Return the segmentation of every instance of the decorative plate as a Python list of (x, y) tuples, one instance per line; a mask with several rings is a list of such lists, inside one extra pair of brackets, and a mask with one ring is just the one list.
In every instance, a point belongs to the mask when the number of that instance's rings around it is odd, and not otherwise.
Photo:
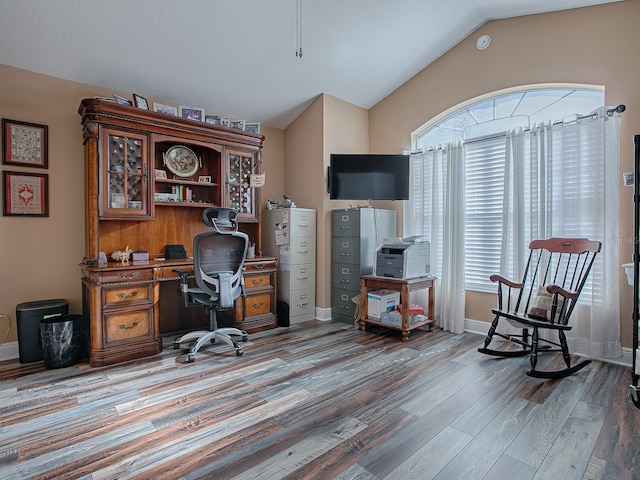
[(188, 147), (180, 145), (176, 145), (168, 149), (164, 156), (164, 162), (169, 171), (179, 177), (191, 177), (199, 170), (199, 160), (195, 153)]

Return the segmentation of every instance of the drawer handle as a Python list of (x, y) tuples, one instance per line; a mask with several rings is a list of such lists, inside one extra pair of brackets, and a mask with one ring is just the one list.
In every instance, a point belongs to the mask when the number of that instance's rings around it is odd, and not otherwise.
[(305, 253), (309, 253), (309, 250), (298, 250), (298, 253), (304, 254)]
[(125, 293), (121, 292), (117, 294), (118, 297), (122, 299), (127, 298), (133, 298), (137, 296), (139, 292), (139, 291), (136, 290), (132, 292), (131, 293), (128, 297)]
[(350, 253), (341, 253), (341, 256), (348, 257), (350, 256)]
[(137, 325), (138, 327), (139, 322), (135, 321), (137, 322), (134, 322), (129, 326), (122, 324), (119, 325), (118, 328), (126, 330), (129, 330), (135, 328)]
[(309, 227), (309, 224), (298, 224), (298, 227), (305, 228)]
[(139, 276), (140, 274), (140, 272), (134, 272), (129, 275), (128, 275), (125, 273), (120, 273), (119, 276), (120, 278), (125, 279), (133, 279)]
[(344, 230), (345, 229), (349, 229), (352, 227), (348, 226), (341, 226), (340, 228)]
[(308, 276), (303, 276), (305, 277), (297, 277), (297, 280), (301, 281), (304, 280), (308, 279)]
[(303, 302), (305, 303), (300, 303), (296, 305), (299, 307), (303, 307), (308, 305), (308, 302)]
[(260, 263), (256, 263), (255, 265), (254, 263), (254, 268), (259, 269), (263, 269), (265, 265), (266, 264)]
[(258, 304), (257, 303), (253, 303), (252, 306), (257, 309), (258, 309), (264, 306), (264, 302), (262, 302)]
[(251, 279), (251, 284), (255, 286), (258, 286), (263, 284), (262, 280), (256, 279)]
[(346, 284), (350, 283), (350, 280), (345, 279), (341, 279), (341, 283), (346, 283)]

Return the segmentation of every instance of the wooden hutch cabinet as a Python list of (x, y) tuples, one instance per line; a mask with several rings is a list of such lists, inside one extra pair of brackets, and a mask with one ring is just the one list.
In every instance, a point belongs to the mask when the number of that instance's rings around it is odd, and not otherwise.
[[(201, 328), (209, 323), (203, 309), (183, 307), (177, 292), (178, 278), (172, 269), (192, 266), (192, 238), (208, 229), (202, 219), (203, 209), (212, 206), (232, 207), (239, 211), (240, 228), (256, 245), (256, 252), (260, 252), (260, 190), (250, 186), (250, 176), (258, 167), (264, 136), (257, 134), (95, 99), (84, 99), (78, 111), (82, 119), (85, 154), (85, 257), (82, 264), (83, 310), (86, 326), (89, 332), (89, 363), (93, 366), (105, 365), (158, 353), (162, 350), (161, 334)], [(232, 325), (251, 332), (277, 327), (275, 282), (276, 258), (259, 256), (247, 260), (245, 272), (246, 297), (237, 301), (234, 309), (224, 318)], [(149, 260), (124, 263), (111, 260), (111, 253), (126, 249), (148, 252)], [(187, 253), (187, 259), (165, 259), (166, 245), (183, 244)], [(107, 264), (98, 262), (101, 252), (108, 258)]]

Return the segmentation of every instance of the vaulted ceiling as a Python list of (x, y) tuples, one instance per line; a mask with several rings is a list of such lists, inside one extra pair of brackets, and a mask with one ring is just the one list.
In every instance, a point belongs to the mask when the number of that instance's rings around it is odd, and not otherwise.
[[(205, 108), (207, 112), (284, 128), (321, 93), (326, 93), (366, 109), (370, 108), (486, 22), (491, 20), (613, 2), (617, 0), (300, 0), (300, 17), (296, 0), (0, 0), (0, 63), (72, 81), (134, 93), (172, 105), (187, 105)], [(303, 56), (295, 56), (300, 46)]]

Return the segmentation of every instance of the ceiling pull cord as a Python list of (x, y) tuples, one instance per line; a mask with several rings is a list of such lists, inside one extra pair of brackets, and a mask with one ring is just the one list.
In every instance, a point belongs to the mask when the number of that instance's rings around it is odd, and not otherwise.
[(297, 0), (297, 48), (295, 54), (297, 58), (302, 58), (303, 54), (302, 49), (302, 36), (301, 13), (301, 0)]

